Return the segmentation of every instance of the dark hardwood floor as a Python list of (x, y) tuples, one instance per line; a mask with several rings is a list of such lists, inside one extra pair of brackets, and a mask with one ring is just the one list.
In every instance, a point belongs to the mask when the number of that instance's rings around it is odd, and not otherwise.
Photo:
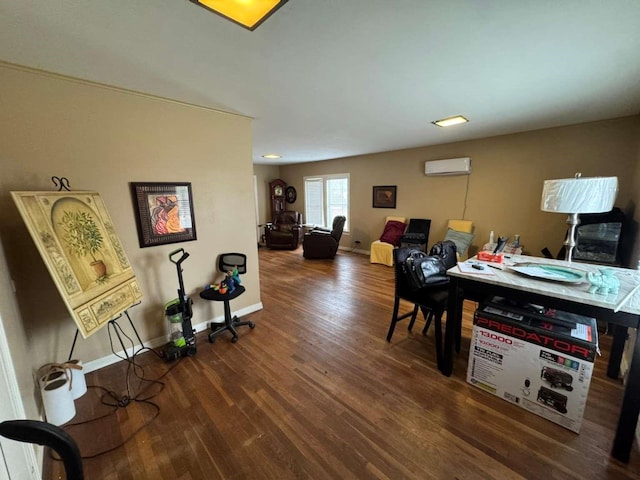
[[(608, 457), (623, 391), (620, 383), (605, 377), (610, 338), (601, 336), (603, 355), (597, 361), (582, 429), (578, 435), (475, 388), (465, 382), (474, 303), (466, 303), (462, 346), (452, 377), (443, 377), (436, 368), (433, 331), (422, 337), (422, 320), (408, 333), (405, 322), (398, 325), (391, 343), (385, 341), (393, 304), (393, 269), (369, 263), (369, 257), (340, 251), (335, 260), (303, 260), (302, 252), (259, 250), (263, 310), (247, 316), (258, 325), (253, 331), (243, 327), (236, 345), (226, 335), (209, 345), (205, 332), (198, 335), (198, 353), (194, 356), (169, 365), (150, 352), (136, 357), (147, 379), (161, 378), (165, 389), (146, 383), (141, 388), (135, 375), (128, 376), (125, 361), (89, 374), (86, 381), (124, 395), (129, 377), (130, 395), (144, 401), (134, 401), (99, 420), (68, 428), (86, 458), (118, 445), (135, 433), (122, 447), (83, 462), (87, 479), (334, 479), (640, 479), (640, 452), (635, 444), (628, 466)], [(76, 422), (114, 411), (100, 404), (101, 389), (93, 388), (78, 401)], [(46, 479), (64, 478), (61, 463), (47, 460)]]

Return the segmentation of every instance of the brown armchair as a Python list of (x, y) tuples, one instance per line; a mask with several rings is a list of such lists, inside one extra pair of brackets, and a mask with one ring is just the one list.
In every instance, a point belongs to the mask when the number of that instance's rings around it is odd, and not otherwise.
[(345, 216), (335, 216), (331, 231), (321, 228), (315, 228), (304, 236), (303, 249), (303, 257), (309, 259), (331, 259), (335, 257), (343, 231), (346, 220)]
[(287, 249), (294, 250), (300, 245), (304, 233), (302, 223), (302, 217), (300, 213), (295, 211), (282, 211), (276, 215), (272, 223), (265, 226), (265, 240), (268, 248), (275, 249)]

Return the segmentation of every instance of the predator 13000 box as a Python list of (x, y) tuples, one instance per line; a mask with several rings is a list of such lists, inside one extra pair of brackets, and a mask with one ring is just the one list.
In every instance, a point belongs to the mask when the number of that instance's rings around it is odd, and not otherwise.
[(513, 305), (501, 297), (494, 297), (491, 301), (476, 309), (468, 364), (467, 381), (473, 385), (577, 433), (580, 429), (586, 404), (595, 357), (598, 352), (597, 327), (595, 319), (533, 305)]

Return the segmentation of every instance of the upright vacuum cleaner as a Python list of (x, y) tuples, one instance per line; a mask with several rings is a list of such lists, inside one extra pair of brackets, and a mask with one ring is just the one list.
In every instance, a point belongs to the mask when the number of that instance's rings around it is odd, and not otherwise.
[[(165, 315), (170, 324), (170, 328), (169, 341), (166, 345), (163, 354), (166, 360), (170, 361), (175, 360), (182, 356), (193, 356), (196, 352), (196, 344), (195, 331), (192, 326), (191, 320), (192, 316), (192, 301), (185, 292), (182, 275), (182, 269), (181, 264), (189, 257), (189, 253), (185, 252), (184, 249), (179, 249), (169, 253), (169, 260), (176, 265), (179, 284), (178, 297), (165, 305)], [(179, 254), (182, 254), (177, 261), (173, 258)]]

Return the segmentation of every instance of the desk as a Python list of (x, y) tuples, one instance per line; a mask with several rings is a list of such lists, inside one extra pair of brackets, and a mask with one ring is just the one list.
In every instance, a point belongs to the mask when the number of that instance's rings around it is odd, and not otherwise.
[[(619, 294), (606, 296), (588, 293), (589, 283), (573, 284), (540, 280), (522, 275), (509, 270), (492, 270), (496, 275), (483, 275), (461, 272), (457, 266), (448, 270), (450, 285), (443, 353), (442, 373), (447, 376), (451, 375), (453, 367), (453, 351), (460, 331), (462, 313), (456, 300), (457, 292), (462, 292), (463, 298), (480, 302), (495, 294), (516, 300), (538, 304), (603, 320), (615, 326), (611, 359), (608, 368), (608, 375), (617, 378), (627, 328), (640, 328), (640, 290), (636, 291), (618, 311), (614, 312), (615, 307), (640, 283), (640, 271), (612, 267), (621, 283)], [(637, 334), (611, 455), (626, 464), (629, 460), (640, 410), (640, 335)], [(513, 255), (510, 262), (533, 262), (559, 266), (567, 266), (587, 272), (598, 270), (598, 265), (579, 263), (570, 263), (565, 261), (534, 257)]]

